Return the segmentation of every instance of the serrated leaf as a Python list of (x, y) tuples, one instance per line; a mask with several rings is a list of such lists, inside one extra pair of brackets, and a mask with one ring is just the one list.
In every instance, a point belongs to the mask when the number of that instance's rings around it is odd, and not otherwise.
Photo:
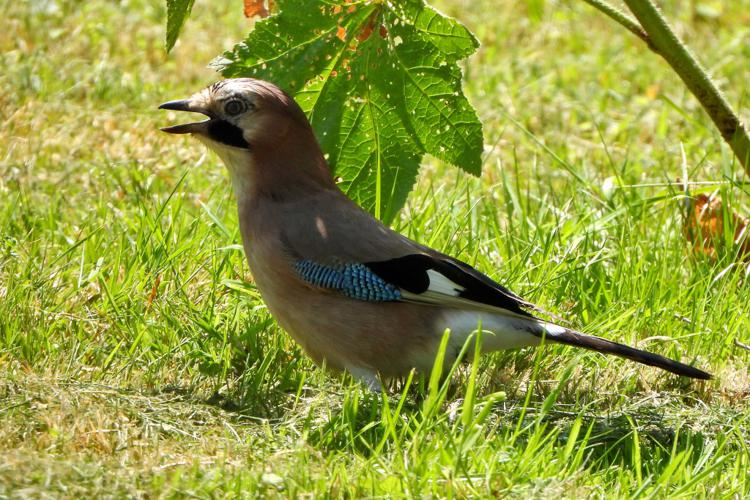
[(461, 89), (462, 73), (456, 62), (476, 51), (478, 43), (474, 36), (458, 22), (439, 13), (420, 0), (407, 0), (399, 2), (299, 0), (278, 1), (278, 14), (258, 22), (248, 37), (216, 62), (226, 77), (250, 76), (271, 81), (293, 94), (308, 115), (335, 174), (342, 179), (341, 187), (365, 208), (384, 220), (391, 220), (403, 205), (415, 181), (423, 154), (429, 153), (476, 175), (480, 174), (483, 142), (481, 124)]
[(166, 43), (166, 48), (167, 52), (171, 51), (175, 44), (181, 29), (184, 23), (189, 16), (193, 6), (194, 0), (167, 0), (167, 20)]

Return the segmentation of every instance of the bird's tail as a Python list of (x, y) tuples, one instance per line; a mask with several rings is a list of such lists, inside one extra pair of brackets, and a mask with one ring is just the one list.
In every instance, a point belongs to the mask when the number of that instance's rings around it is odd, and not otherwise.
[(545, 336), (546, 340), (557, 343), (579, 347), (595, 351), (614, 355), (632, 360), (650, 366), (654, 366), (678, 375), (699, 379), (708, 380), (712, 378), (711, 374), (696, 368), (665, 357), (660, 355), (631, 347), (598, 337), (585, 334), (549, 323), (541, 323), (545, 331), (532, 332), (539, 337)]

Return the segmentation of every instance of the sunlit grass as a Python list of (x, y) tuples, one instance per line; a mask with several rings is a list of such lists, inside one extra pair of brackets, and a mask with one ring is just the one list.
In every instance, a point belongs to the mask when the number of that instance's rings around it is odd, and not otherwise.
[[(682, 190), (675, 179), (717, 183), (692, 186), (694, 192), (718, 190), (740, 213), (748, 214), (744, 175), (701, 110), (666, 66), (628, 34), (580, 2), (442, 1), (438, 6), (470, 25), (484, 45), (466, 65), (466, 90), (485, 125), (486, 155), (482, 179), (473, 179), (433, 160), (425, 164), (416, 190), (395, 227), (406, 235), (463, 259), (581, 329), (693, 363), (717, 375), (715, 382), (695, 383), (628, 362), (564, 347), (497, 353), (460, 368), (444, 385), (418, 379), (396, 381), (384, 399), (316, 368), (274, 323), (254, 286), (241, 249), (234, 203), (223, 167), (197, 143), (162, 135), (156, 129), (169, 118), (155, 109), (159, 102), (188, 95), (218, 77), (204, 65), (242, 36), (249, 26), (237, 5), (198, 4), (174, 53), (163, 54), (164, 8), (160, 2), (1, 2), (0, 62), (0, 330), (0, 495), (249, 497), (258, 494), (352, 496), (603, 496), (744, 497), (750, 495), (748, 356), (733, 340), (748, 343), (746, 266), (723, 254), (716, 261), (693, 255), (682, 231)], [(747, 119), (748, 1), (726, 2), (718, 18), (694, 16), (687, 2), (670, 2), (666, 11)]]

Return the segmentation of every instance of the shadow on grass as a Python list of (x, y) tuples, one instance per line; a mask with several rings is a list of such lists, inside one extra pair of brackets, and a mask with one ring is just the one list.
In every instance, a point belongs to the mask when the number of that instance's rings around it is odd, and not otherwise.
[[(683, 467), (701, 468), (708, 457), (715, 456), (717, 441), (725, 430), (713, 418), (706, 418), (704, 406), (695, 398), (689, 381), (674, 378), (664, 382), (664, 392), (646, 391), (637, 387), (638, 381), (623, 381), (621, 385), (637, 385), (623, 394), (612, 384), (608, 394), (595, 384), (580, 384), (575, 377), (555, 388), (557, 381), (546, 379), (554, 374), (542, 369), (535, 384), (528, 384), (530, 366), (524, 360), (516, 366), (510, 362), (503, 370), (511, 370), (512, 383), (503, 386), (511, 396), (504, 400), (491, 403), (484, 397), (498, 389), (497, 384), (485, 384), (477, 398), (478, 405), (473, 412), (474, 418), (483, 411), (483, 401), (492, 406), (484, 420), (463, 425), (462, 414), (466, 393), (466, 374), (458, 374), (449, 381), (447, 396), (437, 412), (429, 414), (426, 391), (415, 384), (404, 394), (396, 381), (385, 403), (381, 396), (355, 391), (346, 392), (343, 401), (307, 429), (307, 443), (325, 453), (338, 452), (358, 454), (364, 458), (382, 460), (381, 454), (404, 453), (417, 457), (455, 454), (456, 463), (467, 463), (471, 469), (488, 460), (539, 455), (538, 461), (554, 463), (560, 472), (568, 466), (560, 457), (567, 446), (580, 453), (580, 462), (574, 468), (609, 474), (647, 473), (659, 477), (680, 460)], [(475, 439), (482, 451), (472, 449), (460, 451), (472, 432), (480, 434)], [(400, 413), (394, 418), (393, 411), (401, 403)], [(531, 397), (526, 400), (526, 391), (533, 386)]]
[[(552, 475), (559, 473), (567, 475), (573, 470), (585, 469), (595, 473), (632, 474), (638, 469), (638, 474), (660, 476), (670, 467), (676, 456), (683, 454), (681, 467), (699, 468), (699, 463), (714, 453), (718, 429), (709, 427), (697, 430), (688, 422), (666, 417), (661, 406), (642, 406), (636, 410), (612, 414), (600, 414), (593, 412), (543, 411), (541, 401), (531, 403), (523, 410), (524, 400), (509, 400), (498, 404), (482, 427), (476, 449), (462, 450), (461, 442), (466, 442), (460, 416), (453, 403), (442, 409), (445, 413), (431, 421), (422, 414), (424, 407), (419, 395), (409, 397), (403, 407), (400, 422), (395, 429), (383, 424), (383, 404), (379, 396), (364, 395), (352, 396), (323, 421), (309, 425), (306, 442), (324, 454), (341, 453), (358, 455), (362, 458), (387, 463), (399, 460), (398, 454), (408, 455), (415, 460), (442, 461), (466, 464), (466, 475), (480, 475), (488, 462), (506, 460), (521, 461), (538, 454), (539, 463), (556, 463), (529, 469), (527, 477)], [(574, 468), (560, 459), (571, 438), (573, 455), (580, 450), (581, 460)]]
[[(529, 353), (512, 353), (482, 362), (475, 414), (482, 411), (484, 403), (490, 406), (483, 421), (471, 424), (485, 453), (495, 460), (501, 455), (522, 456), (541, 441), (546, 444), (538, 460), (550, 460), (568, 446), (581, 451), (578, 468), (607, 473), (610, 469), (628, 471), (637, 468), (658, 476), (667, 469), (676, 455), (683, 453), (684, 465), (697, 465), (721, 431), (715, 423), (697, 422), (695, 415), (702, 407), (689, 382), (678, 378), (658, 379), (663, 393), (645, 389), (641, 378), (614, 371), (611, 380), (602, 380), (602, 371), (585, 367), (561, 383), (559, 366), (543, 366), (536, 372)], [(467, 372), (462, 369), (449, 380), (445, 397), (435, 411), (427, 411), (429, 395), (424, 379), (415, 381), (404, 392), (404, 380), (397, 380), (389, 384), (387, 397), (369, 392), (347, 378), (327, 379), (301, 357), (278, 351), (247, 359), (237, 365), (241, 375), (231, 383), (207, 398), (178, 387), (164, 389), (232, 414), (243, 420), (264, 420), (274, 426), (292, 427), (313, 448), (327, 454), (352, 454), (366, 459), (395, 460), (395, 454), (407, 450), (426, 456), (444, 446), (442, 453), (472, 453), (476, 451), (457, 451), (468, 430), (461, 422), (462, 406), (466, 398)], [(472, 469), (488, 457), (457, 456)], [(503, 389), (508, 398), (490, 403), (487, 396)]]

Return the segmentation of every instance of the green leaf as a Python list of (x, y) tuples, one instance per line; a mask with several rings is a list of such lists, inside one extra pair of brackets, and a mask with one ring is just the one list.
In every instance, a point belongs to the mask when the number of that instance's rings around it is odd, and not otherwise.
[(279, 13), (257, 23), (247, 38), (214, 62), (227, 77), (249, 76), (271, 81), (293, 94), (308, 115), (342, 189), (365, 208), (386, 221), (391, 220), (403, 205), (414, 184), (423, 155), (429, 153), (476, 175), (480, 173), (483, 142), (481, 124), (461, 89), (462, 74), (457, 62), (475, 51), (479, 44), (474, 36), (458, 22), (439, 13), (420, 0), (405, 0), (400, 2), (299, 0), (279, 0)]
[(178, 37), (180, 31), (184, 23), (189, 16), (193, 6), (194, 0), (167, 0), (167, 19), (166, 48), (167, 52), (171, 51)]

